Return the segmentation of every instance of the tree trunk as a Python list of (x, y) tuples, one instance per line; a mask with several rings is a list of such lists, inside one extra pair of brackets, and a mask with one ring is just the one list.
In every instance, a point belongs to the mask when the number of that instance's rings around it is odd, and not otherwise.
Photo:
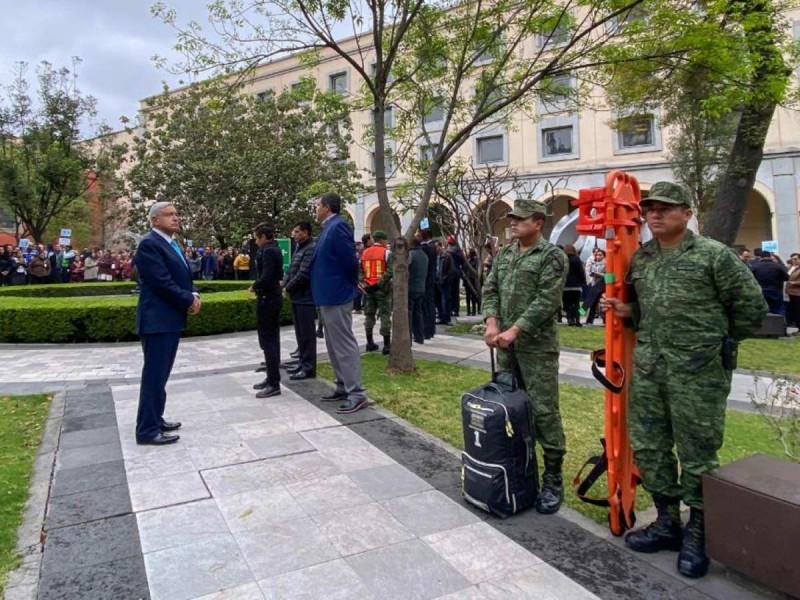
[(392, 294), (393, 298), (392, 311), (392, 337), (391, 352), (388, 367), (391, 372), (411, 372), (415, 369), (411, 345), (410, 327), (408, 309), (408, 270), (409, 242), (402, 236), (398, 236), (394, 242), (392, 251), (393, 259)]
[(768, 130), (776, 108), (776, 103), (760, 104), (753, 102), (745, 106), (741, 116), (725, 176), (722, 181), (715, 201), (706, 220), (703, 234), (730, 246), (735, 242), (763, 156), (763, 149)]

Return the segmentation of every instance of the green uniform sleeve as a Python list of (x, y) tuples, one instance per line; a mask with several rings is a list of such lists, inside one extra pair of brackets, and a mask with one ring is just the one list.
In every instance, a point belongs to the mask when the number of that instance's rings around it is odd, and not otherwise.
[(382, 277), (378, 283), (381, 290), (386, 289), (390, 284), (393, 276), (394, 258), (393, 254), (389, 253), (386, 262), (386, 270)]
[(768, 307), (763, 295), (761, 288), (750, 270), (728, 247), (719, 252), (714, 263), (714, 274), (715, 284), (722, 302), (731, 309), (732, 325), (730, 334), (735, 340), (740, 340), (750, 336), (757, 330), (762, 323), (768, 311)]
[(498, 267), (501, 261), (501, 254), (498, 254), (494, 260), (491, 268), (485, 280), (482, 290), (482, 307), (484, 318), (492, 317), (499, 318), (498, 278)]
[(561, 306), (563, 291), (567, 275), (567, 258), (565, 253), (554, 246), (542, 259), (543, 263), (538, 282), (537, 291), (532, 302), (514, 324), (526, 333), (533, 334), (549, 319), (553, 319)]

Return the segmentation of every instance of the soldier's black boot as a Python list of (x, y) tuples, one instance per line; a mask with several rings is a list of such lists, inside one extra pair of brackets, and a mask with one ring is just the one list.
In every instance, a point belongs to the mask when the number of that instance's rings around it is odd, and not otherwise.
[(379, 347), (374, 341), (372, 332), (367, 332), (366, 334), (367, 342), (366, 347), (366, 351), (370, 352), (375, 351), (379, 349)]
[(707, 574), (709, 566), (709, 559), (706, 554), (705, 549), (704, 514), (701, 509), (691, 508), (689, 521), (683, 531), (682, 544), (678, 558), (677, 567), (680, 574), (692, 578), (700, 578)]
[(657, 519), (647, 527), (628, 533), (625, 538), (626, 545), (636, 552), (653, 553), (664, 550), (677, 551), (681, 549), (681, 540), (682, 536), (680, 514), (680, 504), (679, 499), (654, 494), (653, 498), (658, 514)]
[(384, 335), (383, 338), (384, 343), (382, 351), (383, 356), (384, 355), (389, 355), (391, 350), (391, 339), (390, 335)]
[(554, 514), (559, 510), (563, 501), (563, 481), (562, 472), (563, 456), (551, 457), (545, 456), (544, 461), (545, 467), (542, 480), (542, 487), (535, 507), (537, 511), (542, 514)]

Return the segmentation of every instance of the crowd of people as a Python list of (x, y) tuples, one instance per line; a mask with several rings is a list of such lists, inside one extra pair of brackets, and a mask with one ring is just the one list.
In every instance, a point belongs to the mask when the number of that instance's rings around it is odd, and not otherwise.
[[(747, 249), (741, 250), (739, 257), (750, 269), (761, 288), (770, 313), (784, 316), (788, 325), (800, 328), (800, 253), (792, 253), (786, 263), (776, 254), (756, 248), (751, 252)], [(800, 330), (792, 335), (800, 335)]]
[(133, 277), (133, 254), (127, 249), (112, 250), (99, 248), (78, 250), (69, 246), (32, 244), (25, 248), (10, 245), (0, 246), (0, 286), (35, 284), (91, 282), (102, 281), (127, 281)]

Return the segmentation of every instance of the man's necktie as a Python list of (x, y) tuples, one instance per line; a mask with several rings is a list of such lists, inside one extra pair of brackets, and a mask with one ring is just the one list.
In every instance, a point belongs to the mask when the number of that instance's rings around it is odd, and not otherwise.
[(173, 239), (170, 243), (172, 247), (178, 255), (183, 261), (186, 265), (186, 260), (180, 247), (177, 241)]

